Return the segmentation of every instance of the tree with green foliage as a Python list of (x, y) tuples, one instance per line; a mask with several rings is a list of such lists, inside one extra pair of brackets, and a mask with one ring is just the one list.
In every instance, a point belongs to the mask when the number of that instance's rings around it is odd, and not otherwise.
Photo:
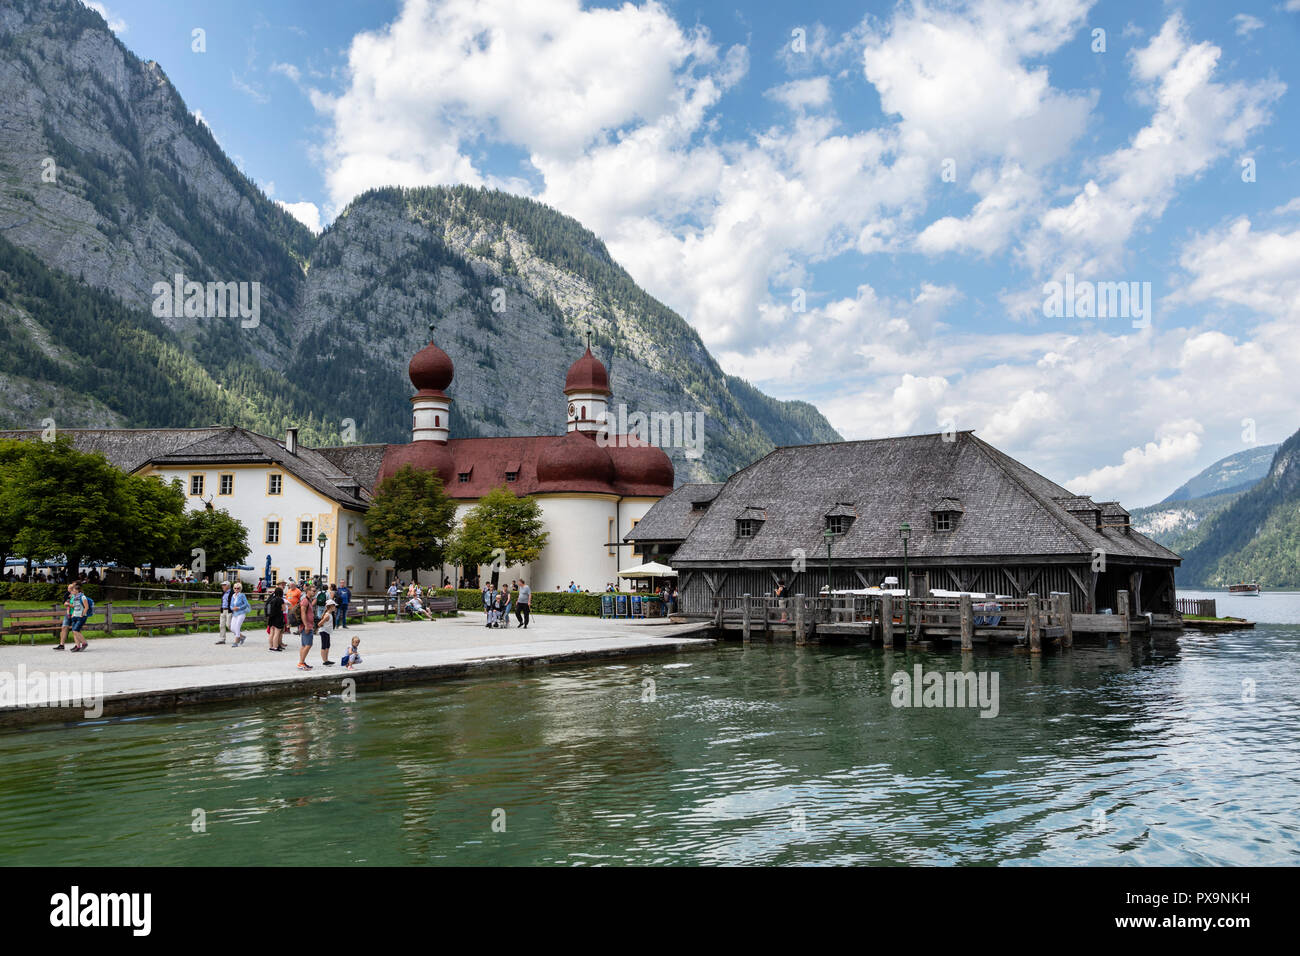
[(447, 559), (460, 567), (473, 567), (492, 564), (496, 557), (503, 556), (496, 568), (527, 564), (538, 561), (550, 534), (544, 531), (540, 504), (531, 496), (520, 497), (504, 486), (500, 486), (482, 497), (477, 505), (469, 511), (448, 548)]
[(418, 570), (439, 568), (443, 563), (448, 540), (451, 536), (456, 507), (454, 501), (445, 493), (442, 480), (435, 471), (420, 471), (405, 465), (380, 483), (372, 499), (365, 521), (367, 530), (360, 538), (364, 552), (377, 560), (393, 560), (398, 569), (410, 569), (413, 581), (418, 581)]
[(65, 437), (50, 441), (22, 441), (6, 443), (0, 454), (0, 532), (8, 535), (10, 551), (38, 561), (63, 556), (70, 576), (75, 576), (83, 560), (137, 565), (145, 560), (167, 559), (176, 552), (185, 502), (179, 488), (166, 486), (158, 479), (123, 474), (101, 455), (77, 451)]
[(215, 576), (226, 568), (243, 564), (250, 552), (247, 527), (224, 509), (205, 509), (187, 512), (180, 535), (180, 565), (193, 568), (199, 560), (198, 574)]

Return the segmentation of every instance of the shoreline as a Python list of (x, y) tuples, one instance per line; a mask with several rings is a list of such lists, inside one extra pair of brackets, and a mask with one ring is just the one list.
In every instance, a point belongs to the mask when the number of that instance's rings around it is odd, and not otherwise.
[[(48, 644), (0, 650), (0, 677), (18, 683), (14, 674), (94, 676), (103, 711), (88, 716), (87, 695), (54, 694), (0, 707), (0, 731), (50, 724), (94, 724), (128, 716), (287, 697), (384, 690), (449, 680), (525, 672), (542, 667), (674, 653), (716, 645), (707, 625), (644, 625), (591, 619), (576, 628), (568, 616), (534, 617), (537, 629), (510, 628), (511, 638), (466, 617), (435, 622), (371, 623), (348, 628), (362, 638), (362, 664), (354, 670), (321, 667), (318, 643), (309, 654), (312, 672), (298, 671), (293, 656), (299, 645), (285, 641), (286, 650), (268, 658), (263, 636), (248, 635), (249, 642), (234, 653), (249, 656), (230, 660), (231, 646), (214, 646), (210, 634), (114, 638), (107, 653), (75, 658), (51, 654)], [(337, 660), (351, 634), (335, 631), (331, 652)], [(93, 665), (106, 657), (114, 669), (96, 670)], [(423, 648), (411, 646), (431, 639), (437, 642)], [(125, 646), (131, 654), (112, 654)]]

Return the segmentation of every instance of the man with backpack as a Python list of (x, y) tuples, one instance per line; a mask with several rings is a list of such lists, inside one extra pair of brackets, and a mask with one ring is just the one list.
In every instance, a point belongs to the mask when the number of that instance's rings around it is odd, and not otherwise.
[(88, 645), (82, 633), (82, 629), (86, 621), (93, 611), (94, 602), (89, 596), (82, 593), (81, 585), (75, 581), (68, 585), (68, 598), (64, 604), (66, 612), (60, 635), (59, 643), (53, 649), (64, 650), (64, 644), (70, 629), (74, 635), (74, 652), (84, 651)]
[(348, 627), (347, 620), (347, 613), (351, 597), (350, 588), (345, 581), (338, 584), (337, 595), (339, 627), (345, 629)]

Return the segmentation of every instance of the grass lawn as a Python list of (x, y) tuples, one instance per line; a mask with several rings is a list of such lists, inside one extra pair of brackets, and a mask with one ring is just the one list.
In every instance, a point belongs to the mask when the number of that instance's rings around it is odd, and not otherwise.
[[(57, 634), (39, 633), (16, 634), (0, 633), (0, 644), (13, 644), (20, 638), (23, 644), (33, 643), (38, 644), (57, 644)], [(88, 640), (96, 640), (148, 636), (146, 632), (120, 626), (115, 626), (111, 633), (88, 628), (85, 632)], [(8, 610), (48, 610), (52, 606), (47, 602), (18, 602), (4, 601), (3, 606)], [(349, 613), (348, 622), (394, 621), (393, 615), (374, 614), (363, 617)], [(214, 624), (203, 623), (199, 630), (191, 632), (195, 636), (211, 635), (217, 633), (218, 627)], [(245, 634), (265, 633), (265, 625), (252, 621), (245, 629)], [(89, 625), (103, 624), (103, 617), (97, 604), (96, 613), (90, 620)], [(184, 630), (173, 629), (167, 630), (155, 629), (154, 634), (160, 636), (164, 634), (186, 634)], [(212, 604), (216, 602), (196, 602)], [(70, 634), (68, 641), (73, 640)]]

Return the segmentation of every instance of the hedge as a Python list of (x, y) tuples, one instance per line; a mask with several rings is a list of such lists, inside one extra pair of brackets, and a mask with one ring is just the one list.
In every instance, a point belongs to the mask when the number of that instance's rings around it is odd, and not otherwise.
[[(600, 616), (601, 594), (574, 593), (555, 591), (533, 591), (531, 609), (533, 613), (546, 614), (560, 614), (590, 616)], [(483, 608), (482, 591), (474, 589), (458, 589), (455, 593), (460, 610), (481, 612)], [(450, 597), (453, 593), (451, 588), (437, 590), (438, 597)]]
[[(0, 600), (47, 602), (60, 603), (67, 597), (67, 584), (47, 582), (0, 582)], [(83, 584), (84, 592), (97, 602), (101, 601), (102, 589), (98, 584)]]

